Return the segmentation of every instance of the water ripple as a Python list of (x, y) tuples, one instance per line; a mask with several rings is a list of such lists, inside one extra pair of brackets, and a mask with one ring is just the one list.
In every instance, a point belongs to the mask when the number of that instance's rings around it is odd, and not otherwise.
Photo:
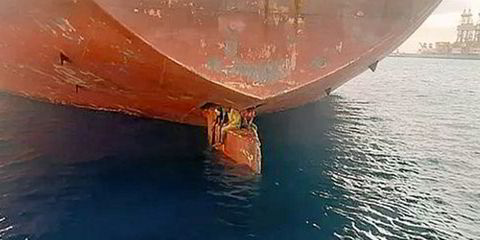
[(128, 117), (122, 115), (87, 111), (38, 103), (0, 94), (0, 239), (263, 239), (480, 239), (480, 117), (480, 71), (480, 62), (425, 59), (385, 59), (375, 74), (367, 73), (347, 84), (324, 101), (291, 111), (262, 116), (257, 120), (263, 145), (264, 167), (262, 176), (253, 175), (246, 168), (233, 165), (223, 156), (206, 149), (204, 129)]

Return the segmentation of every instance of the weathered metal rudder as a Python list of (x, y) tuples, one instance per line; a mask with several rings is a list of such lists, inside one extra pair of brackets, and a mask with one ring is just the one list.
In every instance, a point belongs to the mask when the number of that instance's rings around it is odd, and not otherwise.
[(261, 144), (255, 128), (249, 127), (242, 127), (228, 130), (222, 135), (222, 123), (219, 124), (217, 120), (217, 114), (215, 109), (220, 106), (211, 105), (203, 109), (205, 118), (207, 122), (208, 140), (213, 149), (224, 154), (236, 164), (248, 166), (255, 173), (260, 174), (262, 165)]

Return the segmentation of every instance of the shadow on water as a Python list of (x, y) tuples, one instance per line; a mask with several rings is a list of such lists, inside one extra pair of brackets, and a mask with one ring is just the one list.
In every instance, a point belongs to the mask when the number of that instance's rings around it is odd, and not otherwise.
[[(330, 187), (329, 176), (320, 174), (325, 170), (317, 158), (323, 155), (328, 156), (328, 140), (318, 134), (324, 134), (331, 126), (329, 104), (316, 104), (291, 112), (265, 116), (258, 120), (264, 144), (265, 168), (263, 176), (250, 175), (246, 169), (232, 165), (207, 149), (204, 129), (165, 122), (126, 116), (119, 114), (90, 111), (35, 102), (2, 94), (0, 102), (1, 121), (0, 168), (0, 220), (0, 236), (15, 239), (25, 238), (34, 239), (93, 239), (108, 238), (127, 239), (134, 237), (172, 239), (190, 239), (194, 238), (215, 239), (272, 238), (284, 236), (318, 236), (321, 224), (330, 237), (339, 222), (316, 217), (319, 212), (327, 214), (326, 204), (313, 204), (307, 208), (303, 207), (313, 196), (309, 186), (325, 185)], [(302, 174), (308, 170), (316, 169), (315, 176)], [(317, 108), (326, 108), (320, 112)]]
[[(335, 115), (334, 106), (330, 99), (290, 111), (266, 115), (257, 120), (263, 145), (264, 163), (261, 198), (256, 199), (254, 223), (252, 223), (259, 239), (315, 239), (319, 237), (332, 238), (335, 231), (340, 230), (345, 223), (345, 219), (339, 216), (332, 211), (337, 195), (341, 196), (343, 192), (334, 186), (328, 172), (334, 168), (331, 163), (333, 143), (328, 136), (335, 124)], [(320, 201), (319, 196), (330, 196)]]
[[(0, 155), (0, 218), (3, 219), (0, 224), (0, 235), (40, 237), (46, 239), (73, 239), (98, 238), (102, 236), (123, 236), (136, 235), (136, 231), (146, 234), (160, 232), (162, 228), (181, 228), (183, 222), (195, 221), (189, 213), (189, 208), (197, 208), (195, 198), (201, 198), (204, 181), (198, 171), (202, 169), (204, 163), (205, 135), (202, 128), (193, 127), (125, 116), (119, 114), (88, 111), (34, 102), (2, 94), (0, 106), (2, 118), (0, 124), (1, 132)], [(208, 211), (208, 208), (200, 208), (195, 211)], [(172, 218), (180, 225), (172, 225)]]

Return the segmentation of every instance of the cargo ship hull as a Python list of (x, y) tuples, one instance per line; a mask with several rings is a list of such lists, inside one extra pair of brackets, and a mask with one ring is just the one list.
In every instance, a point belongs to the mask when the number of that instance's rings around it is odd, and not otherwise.
[(432, 12), (441, 0), (290, 0), (41, 0), (2, 0), (0, 7), (0, 91), (50, 102), (101, 110), (116, 111), (193, 125), (206, 125), (201, 106), (212, 103), (241, 110), (255, 106), (258, 114), (284, 110), (318, 100), (379, 61), (400, 45)]

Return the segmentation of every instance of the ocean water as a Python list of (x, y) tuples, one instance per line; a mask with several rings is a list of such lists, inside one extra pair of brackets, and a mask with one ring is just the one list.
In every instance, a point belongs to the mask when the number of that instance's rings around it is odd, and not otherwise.
[(0, 239), (255, 239), (480, 239), (480, 61), (388, 58), (381, 62), (376, 73), (367, 72), (353, 80), (322, 101), (292, 111), (262, 116), (257, 120), (263, 145), (264, 167), (262, 176), (251, 175), (245, 168), (234, 166), (207, 149), (204, 129), (164, 122), (40, 103), (4, 94), (0, 94)]

